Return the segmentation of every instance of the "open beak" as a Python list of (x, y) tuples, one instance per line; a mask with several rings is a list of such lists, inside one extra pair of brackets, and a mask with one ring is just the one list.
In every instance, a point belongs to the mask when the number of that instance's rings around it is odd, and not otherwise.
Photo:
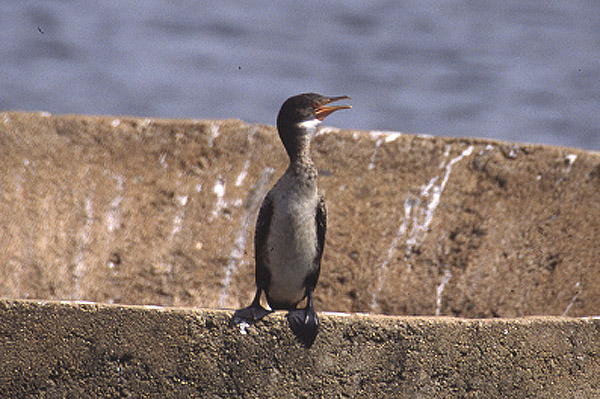
[(332, 113), (338, 110), (343, 109), (348, 109), (353, 108), (349, 105), (333, 106), (327, 106), (327, 104), (345, 99), (351, 100), (350, 96), (341, 96), (337, 97), (328, 98), (319, 104), (315, 105), (314, 113), (316, 118), (321, 121), (326, 117)]

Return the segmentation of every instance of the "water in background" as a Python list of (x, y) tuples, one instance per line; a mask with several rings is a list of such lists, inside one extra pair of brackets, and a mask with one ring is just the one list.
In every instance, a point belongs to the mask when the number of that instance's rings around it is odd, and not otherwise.
[(54, 113), (110, 114), (176, 118), (237, 118), (250, 122), (273, 124), (280, 105), (289, 95), (312, 90), (328, 95), (352, 95), (354, 110), (337, 113), (327, 119), (327, 125), (364, 130), (380, 129), (441, 135), (484, 137), (600, 149), (600, 4), (597, 0), (563, 1), (541, 0), (482, 0), (475, 2), (464, 0), (395, 2), (333, 1), (274, 2), (182, 1), (28, 1), (0, 0), (0, 110), (42, 110)]

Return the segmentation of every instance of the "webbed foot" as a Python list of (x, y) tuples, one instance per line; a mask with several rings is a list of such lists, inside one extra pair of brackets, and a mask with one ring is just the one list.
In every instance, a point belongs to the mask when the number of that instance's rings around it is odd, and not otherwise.
[(318, 332), (319, 321), (316, 312), (312, 306), (306, 308), (290, 310), (287, 317), (291, 329), (295, 335), (307, 348), (311, 347), (315, 340)]
[(238, 324), (244, 322), (252, 324), (260, 320), (264, 317), (272, 312), (264, 308), (260, 304), (260, 296), (261, 290), (257, 289), (255, 296), (251, 305), (247, 307), (242, 309), (236, 310), (231, 320), (233, 323)]
[(261, 304), (255, 305), (254, 303), (249, 306), (242, 309), (236, 310), (232, 318), (232, 323), (239, 324), (243, 322), (250, 323), (254, 323), (260, 320), (264, 317), (272, 312), (259, 305)]

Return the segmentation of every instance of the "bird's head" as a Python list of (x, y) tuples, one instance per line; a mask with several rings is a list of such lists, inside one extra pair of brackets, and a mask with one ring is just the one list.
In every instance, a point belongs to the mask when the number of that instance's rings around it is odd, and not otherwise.
[(289, 155), (292, 156), (291, 151), (295, 150), (298, 144), (306, 139), (310, 140), (316, 131), (317, 127), (324, 118), (336, 111), (342, 109), (350, 109), (351, 105), (341, 105), (337, 106), (327, 105), (334, 102), (345, 99), (351, 99), (347, 96), (329, 97), (314, 93), (304, 93), (288, 98), (283, 104), (279, 112), (277, 119), (277, 126), (280, 137)]

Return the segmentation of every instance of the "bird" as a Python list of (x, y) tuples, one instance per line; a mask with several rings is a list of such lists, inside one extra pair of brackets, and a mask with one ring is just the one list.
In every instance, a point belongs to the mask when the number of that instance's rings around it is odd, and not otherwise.
[[(289, 158), (289, 166), (264, 198), (258, 214), (254, 236), (256, 292), (253, 301), (248, 307), (235, 311), (232, 319), (234, 323), (255, 323), (275, 310), (288, 310), (287, 318), (293, 334), (308, 348), (313, 344), (318, 332), (319, 321), (313, 303), (313, 295), (320, 272), (327, 225), (326, 207), (323, 197), (318, 191), (317, 182), (318, 173), (310, 154), (310, 145), (319, 125), (325, 117), (338, 110), (351, 109), (351, 105), (328, 105), (341, 100), (352, 100), (347, 96), (329, 97), (314, 93), (304, 93), (288, 98), (282, 105), (277, 117), (277, 131)], [(271, 310), (264, 309), (260, 303), (263, 291)], [(306, 298), (305, 308), (297, 308), (298, 304)]]

